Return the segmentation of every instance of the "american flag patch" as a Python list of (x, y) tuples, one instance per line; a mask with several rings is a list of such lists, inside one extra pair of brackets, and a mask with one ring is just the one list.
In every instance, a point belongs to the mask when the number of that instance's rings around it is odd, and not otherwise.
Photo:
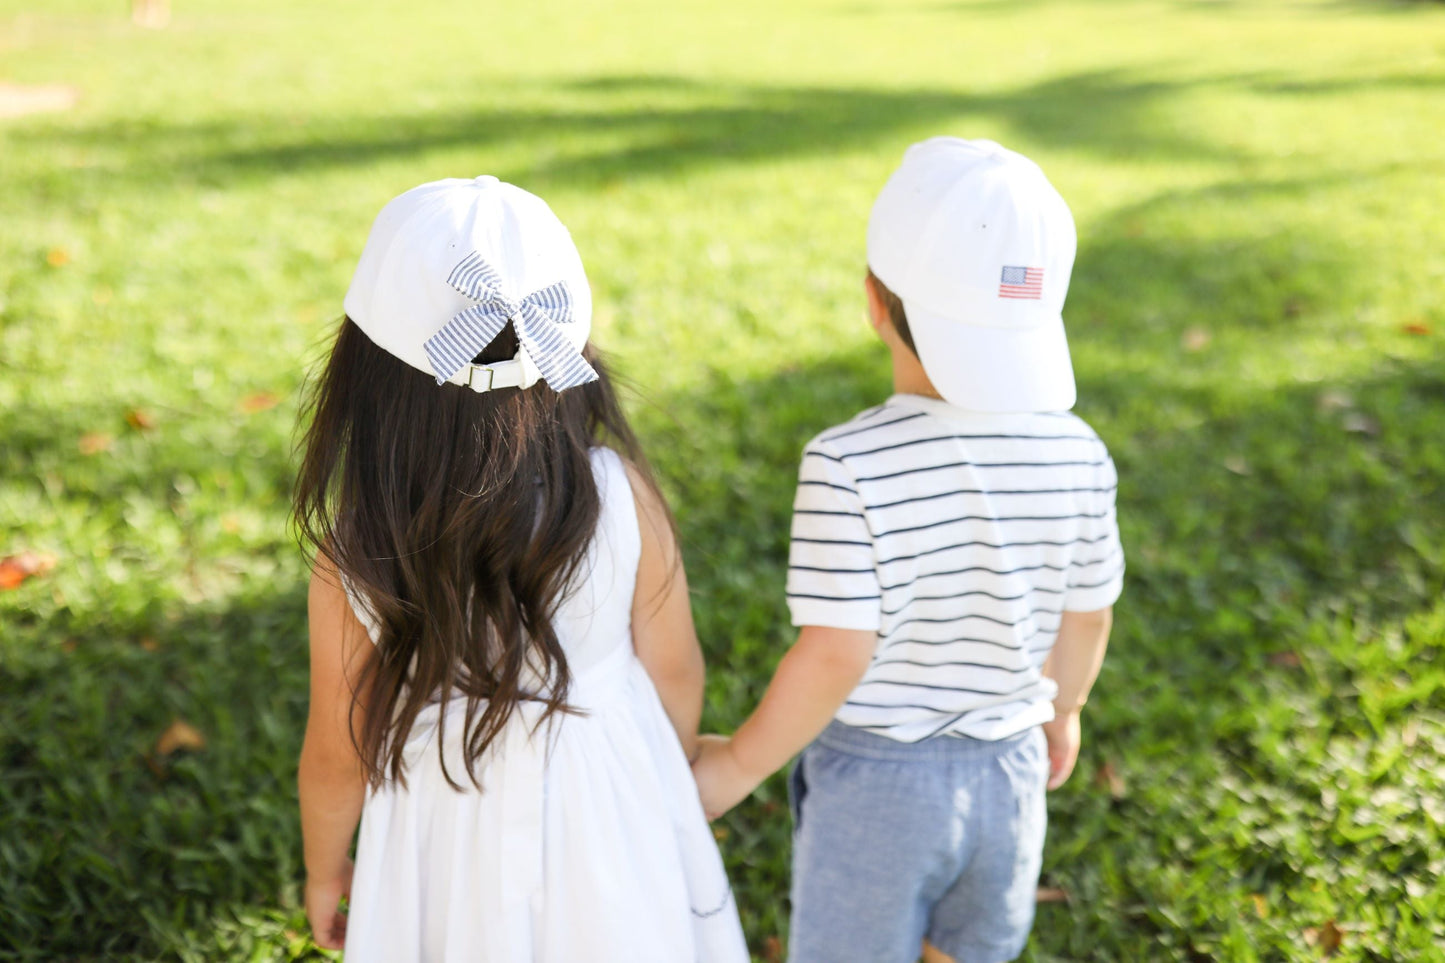
[(1043, 268), (1015, 266), (1003, 266), (998, 295), (1001, 298), (1041, 300), (1043, 274)]

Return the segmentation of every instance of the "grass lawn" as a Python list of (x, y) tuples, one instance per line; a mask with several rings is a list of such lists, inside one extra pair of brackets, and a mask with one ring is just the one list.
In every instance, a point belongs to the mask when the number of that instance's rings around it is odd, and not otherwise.
[[(863, 233), (870, 201), (909, 142), (940, 132), (996, 138), (1038, 159), (1073, 206), (1082, 238), (1067, 311), (1084, 415), (1112, 447), (1122, 478), (1119, 509), (1131, 566), (1111, 653), (1087, 713), (1080, 771), (1053, 799), (1045, 882), (1069, 899), (1042, 905), (1026, 961), (1445, 960), (1445, 81), (1445, 9), (1436, 4), (1198, 0), (734, 0), (730, 3), (408, 0), (176, 0), (167, 30), (132, 27), (119, 0), (0, 0), (0, 553), (52, 555), (54, 567), (0, 594), (0, 960), (305, 960), (294, 770), (305, 711), (304, 567), (286, 526), (298, 386), (328, 337), (371, 218), (394, 193), (437, 176), (495, 173), (547, 197), (579, 241), (599, 306), (593, 335), (638, 387), (631, 406), (678, 511), (710, 666), (706, 725), (736, 725), (790, 639), (781, 588), (796, 460), (806, 438), (888, 393), (886, 359), (862, 323)], [(775, 962), (786, 930), (788, 822), (779, 778), (718, 825), (756, 955)], [(73, 108), (5, 117), (16, 87), (72, 86)]]

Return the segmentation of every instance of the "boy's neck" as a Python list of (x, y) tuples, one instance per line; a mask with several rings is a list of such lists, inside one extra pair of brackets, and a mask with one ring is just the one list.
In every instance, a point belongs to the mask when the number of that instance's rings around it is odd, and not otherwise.
[(917, 357), (906, 346), (892, 350), (893, 386), (895, 393), (916, 395), (943, 400)]

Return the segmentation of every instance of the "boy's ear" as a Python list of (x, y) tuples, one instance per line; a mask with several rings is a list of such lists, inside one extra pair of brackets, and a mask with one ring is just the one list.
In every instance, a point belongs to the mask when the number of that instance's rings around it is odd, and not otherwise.
[(886, 341), (887, 335), (892, 329), (892, 323), (887, 309), (878, 290), (876, 281), (871, 274), (865, 275), (864, 282), (870, 324), (878, 335)]

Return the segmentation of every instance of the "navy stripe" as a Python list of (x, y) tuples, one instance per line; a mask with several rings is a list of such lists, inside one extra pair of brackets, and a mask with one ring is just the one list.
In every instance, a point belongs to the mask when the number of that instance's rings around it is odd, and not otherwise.
[(1017, 668), (965, 661), (923, 662), (911, 659), (890, 659), (874, 663), (875, 668), (889, 665), (902, 664), (925, 668), (964, 667), (999, 671), (1013, 674), (1034, 671), (1038, 668), (1032, 665)]
[(871, 546), (872, 542), (864, 542), (840, 540), (809, 539), (805, 538), (794, 537), (790, 540), (794, 543), (814, 544), (847, 545), (866, 547)]
[(916, 602), (935, 601), (945, 601), (973, 596), (984, 596), (998, 601), (1007, 602), (1025, 600), (1034, 592), (1041, 592), (1049, 594), (1065, 594), (1066, 589), (1051, 589), (1035, 587), (1031, 587), (1030, 591), (1020, 595), (1012, 596), (1001, 596), (982, 590), (973, 590), (942, 595), (929, 596), (915, 595), (911, 596), (901, 608), (893, 610), (882, 610), (881, 615), (890, 616), (900, 614)]
[(907, 625), (920, 624), (938, 624), (942, 625), (962, 622), (969, 619), (979, 619), (1008, 628), (1017, 628), (1031, 622), (1037, 627), (1036, 616), (1041, 614), (1060, 615), (1062, 610), (1036, 609), (1023, 618), (1012, 620), (1003, 620), (978, 613), (971, 613), (944, 618), (929, 618), (921, 617), (905, 619), (892, 626), (889, 635)]
[(808, 485), (826, 487), (857, 495), (856, 489), (850, 487), (837, 485), (829, 482), (808, 480), (799, 480), (799, 486)]
[(880, 597), (876, 595), (842, 597), (823, 595), (786, 592), (786, 599), (804, 599), (834, 602), (879, 601)]
[(917, 496), (886, 503), (864, 506), (865, 511), (875, 511), (912, 503), (935, 500), (959, 495), (1018, 496), (1056, 494), (1104, 494), (1116, 491), (1117, 484), (1103, 488), (1082, 488), (1027, 490), (999, 490), (965, 489), (951, 490), (930, 495)]
[(879, 533), (875, 537), (879, 539), (889, 536), (916, 532), (962, 522), (975, 521), (1004, 523), (1013, 522), (1070, 521), (1084, 519), (1101, 519), (1109, 516), (1109, 512), (1095, 514), (1081, 513), (1059, 516), (1003, 516), (967, 515), (917, 526), (901, 528)]
[[(972, 541), (931, 549), (914, 555), (900, 556), (877, 562), (877, 567), (901, 561), (908, 561), (961, 548), (972, 547), (980, 547), (992, 549), (1005, 549), (1021, 547), (1035, 547), (1039, 546), (1062, 547), (1078, 544), (1096, 544), (1110, 539), (1110, 535), (1106, 534), (1095, 538), (1082, 537), (1060, 542), (1045, 540), (997, 544), (980, 541)], [(1045, 566), (1057, 571), (1065, 569), (1052, 566)], [(1012, 571), (1028, 571), (1033, 569), (1021, 568)], [(1012, 572), (996, 572), (993, 574), (1012, 574)]]
[(919, 574), (907, 581), (888, 586), (879, 585), (882, 592), (886, 592), (910, 587), (922, 579), (951, 576), (976, 572), (981, 572), (1003, 577), (1026, 572), (1041, 571), (1045, 570), (1061, 573), (1068, 571), (1068, 566), (1056, 566), (1044, 563), (1034, 566), (1022, 567), (1010, 570), (994, 570), (984, 566), (973, 566), (952, 570)]
[(832, 574), (874, 574), (877, 570), (873, 568), (857, 569), (840, 569), (816, 567), (791, 564), (787, 567), (790, 570), (817, 572)]
[(980, 644), (1015, 651), (1040, 635), (1044, 634), (1044, 630), (1040, 627), (1036, 626), (1033, 632), (1021, 638), (1007, 642), (973, 637), (960, 637), (952, 639), (933, 641), (908, 638), (898, 639), (891, 639), (885, 636), (884, 650), (894, 646), (912, 644), (932, 646), (960, 644)]
[(921, 683), (882, 679), (868, 679), (863, 682), (860, 688), (865, 688), (870, 685), (881, 684), (931, 690), (956, 692), (990, 696), (1004, 696), (1015, 695), (1037, 685), (1037, 681), (1031, 681), (1015, 688), (1001, 691), (976, 689), (960, 686), (944, 686)]
[[(925, 413), (912, 413), (903, 417), (884, 422), (859, 427), (849, 431), (845, 431), (834, 434), (825, 433), (818, 438), (822, 443), (831, 443), (843, 437), (848, 437), (891, 425), (899, 424), (919, 418), (925, 417)], [(885, 409), (879, 408), (880, 412)]]
[(999, 463), (988, 463), (965, 461), (905, 470), (876, 476), (857, 476), (854, 481), (863, 482), (886, 480), (913, 474), (964, 467), (981, 469), (1004, 468), (1044, 468), (1067, 467), (1097, 467), (1107, 464), (1107, 459), (1100, 461), (1070, 461), (1037, 463), (1033, 462)]
[(933, 442), (957, 440), (981, 440), (1078, 441), (1099, 444), (1098, 440), (1084, 435), (1027, 435), (1005, 434), (952, 434), (901, 442), (872, 449), (845, 453), (845, 458), (864, 457), (870, 455)]
[(813, 515), (826, 516), (849, 517), (864, 519), (864, 514), (860, 512), (838, 511), (829, 511), (805, 509), (795, 509), (794, 515)]

